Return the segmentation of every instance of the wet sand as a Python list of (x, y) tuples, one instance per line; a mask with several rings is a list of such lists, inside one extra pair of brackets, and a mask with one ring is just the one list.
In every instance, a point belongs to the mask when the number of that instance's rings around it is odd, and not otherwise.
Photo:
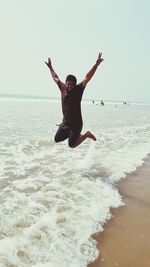
[(112, 209), (113, 218), (105, 224), (103, 232), (94, 237), (98, 242), (97, 246), (100, 250), (100, 255), (98, 259), (93, 263), (87, 266), (90, 267), (117, 267), (115, 266), (124, 267), (150, 267), (150, 159), (148, 159), (143, 166), (139, 168), (136, 172), (128, 175), (126, 179), (121, 180), (118, 185), (118, 189), (122, 196), (123, 196), (123, 200), (126, 205), (121, 207), (117, 209)]

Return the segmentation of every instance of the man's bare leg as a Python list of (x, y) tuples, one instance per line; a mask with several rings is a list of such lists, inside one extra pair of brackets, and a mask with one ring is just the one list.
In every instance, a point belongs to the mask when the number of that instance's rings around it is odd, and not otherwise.
[(93, 140), (94, 141), (96, 141), (97, 140), (95, 136), (89, 131), (88, 131), (84, 134), (79, 136), (79, 138), (77, 140), (75, 145), (71, 147), (74, 148), (81, 144), (85, 139), (89, 138)]

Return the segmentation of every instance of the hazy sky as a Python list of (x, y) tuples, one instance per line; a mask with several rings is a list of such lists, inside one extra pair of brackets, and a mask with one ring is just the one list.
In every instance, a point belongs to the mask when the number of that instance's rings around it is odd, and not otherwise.
[(26, 95), (49, 96), (59, 97), (59, 90), (51, 78), (47, 66), (43, 63), (50, 56), (52, 60), (53, 66), (61, 80), (64, 81), (67, 74), (76, 74), (79, 83), (83, 78), (96, 61), (99, 51), (102, 51), (104, 60), (93, 78), (89, 83), (84, 94), (84, 98), (110, 100), (133, 101), (150, 101), (150, 0), (144, 0), (54, 0), (0, 0), (0, 94), (13, 94)]

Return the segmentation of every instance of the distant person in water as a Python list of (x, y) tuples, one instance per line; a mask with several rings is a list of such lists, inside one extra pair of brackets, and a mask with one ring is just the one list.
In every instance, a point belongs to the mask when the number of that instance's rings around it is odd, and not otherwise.
[(102, 54), (103, 53), (99, 53), (98, 57), (95, 64), (87, 74), (84, 79), (81, 83), (77, 84), (77, 80), (75, 76), (73, 75), (67, 75), (65, 83), (61, 82), (58, 76), (54, 70), (52, 66), (51, 60), (52, 59), (48, 58), (48, 62), (45, 62), (49, 69), (53, 79), (55, 81), (59, 88), (61, 93), (61, 100), (62, 106), (63, 120), (61, 124), (60, 124), (57, 132), (54, 138), (55, 142), (60, 142), (65, 140), (68, 139), (68, 143), (69, 147), (74, 148), (78, 146), (80, 144), (87, 138), (89, 138), (95, 141), (96, 141), (96, 137), (89, 131), (88, 130), (85, 134), (81, 134), (81, 132), (83, 124), (81, 110), (81, 101), (83, 93), (84, 90), (87, 84), (93, 76), (97, 68), (101, 63), (103, 61)]

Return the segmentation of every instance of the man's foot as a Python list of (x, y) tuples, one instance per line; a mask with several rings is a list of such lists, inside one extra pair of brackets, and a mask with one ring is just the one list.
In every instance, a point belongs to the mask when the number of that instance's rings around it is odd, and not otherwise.
[(95, 136), (89, 131), (87, 132), (86, 133), (86, 137), (87, 137), (95, 141), (97, 140)]

